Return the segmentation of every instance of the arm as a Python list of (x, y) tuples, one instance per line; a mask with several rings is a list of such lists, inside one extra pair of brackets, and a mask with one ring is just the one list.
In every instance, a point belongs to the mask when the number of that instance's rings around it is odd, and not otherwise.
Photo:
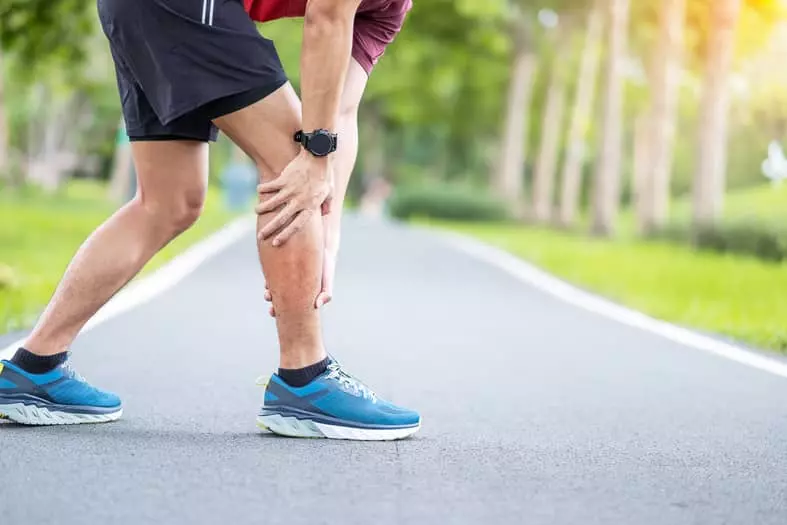
[[(304, 26), (304, 38), (301, 63), (301, 91), (303, 119), (303, 130), (308, 133), (318, 129), (336, 130), (339, 106), (352, 49), (354, 19), (360, 0), (309, 0), (306, 10)], [(317, 157), (303, 149), (299, 154), (276, 180), (261, 184), (258, 189), (261, 194), (276, 194), (256, 207), (259, 214), (280, 211), (260, 232), (261, 238), (266, 239), (275, 235), (274, 246), (282, 245), (298, 231), (308, 221), (310, 214), (322, 207), (327, 214), (332, 194), (329, 157)]]
[(353, 20), (361, 0), (309, 0), (306, 8), (301, 66), (301, 93), (303, 108), (303, 126), (305, 131), (312, 131), (319, 128), (335, 131), (337, 125), (338, 111), (351, 54), (353, 34)]

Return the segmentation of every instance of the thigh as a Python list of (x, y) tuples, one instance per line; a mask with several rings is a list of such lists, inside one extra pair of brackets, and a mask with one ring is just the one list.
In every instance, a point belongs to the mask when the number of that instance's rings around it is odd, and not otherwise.
[[(130, 78), (143, 92), (161, 124), (167, 126), (184, 118), (213, 101), (255, 89), (265, 88), (269, 94), (287, 81), (273, 42), (262, 37), (238, 0), (99, 0), (99, 11), (103, 27), (117, 56), (122, 60)], [(211, 124), (199, 115), (204, 124)]]
[(138, 198), (144, 201), (159, 203), (198, 204), (204, 200), (208, 181), (208, 143), (184, 140), (171, 140), (169, 141), (140, 141), (132, 142), (132, 150), (138, 181)]
[(383, 55), (388, 45), (392, 43), (402, 28), (407, 14), (412, 7), (412, 0), (364, 0), (360, 6), (355, 21), (352, 54), (368, 75)]
[(356, 113), (364, 93), (368, 82), (368, 76), (360, 63), (354, 58), (352, 58), (349, 65), (341, 98), (341, 110), (343, 115), (352, 114)]
[(249, 156), (253, 159), (260, 169), (262, 179), (266, 180), (279, 175), (284, 169), (299, 153), (301, 147), (294, 140), (295, 133), (301, 129), (301, 103), (291, 84), (287, 83), (265, 98), (242, 109), (215, 119), (214, 123)]

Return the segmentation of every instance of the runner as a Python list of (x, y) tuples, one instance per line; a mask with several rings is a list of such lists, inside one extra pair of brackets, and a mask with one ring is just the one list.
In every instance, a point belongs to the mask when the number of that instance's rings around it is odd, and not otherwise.
[[(421, 426), (418, 413), (385, 402), (328, 356), (323, 343), (319, 308), (331, 298), (341, 204), (357, 152), (357, 110), (369, 72), (401, 28), (411, 0), (279, 0), (242, 3), (238, 0), (98, 0), (99, 15), (115, 62), (120, 95), (138, 177), (138, 193), (90, 236), (75, 256), (31, 335), (10, 361), (0, 362), (0, 414), (20, 423), (38, 425), (116, 421), (123, 412), (117, 395), (93, 387), (68, 367), (68, 348), (86, 322), (146, 264), (154, 254), (197, 221), (204, 203), (208, 170), (208, 144), (222, 131), (255, 160), (261, 180), (258, 228), (259, 254), (276, 317), (280, 348), (280, 367), (268, 383), (258, 425), (288, 436), (376, 440), (399, 439), (415, 433)], [(261, 36), (251, 18), (262, 20), (301, 15), (305, 17), (301, 70), (302, 105), (286, 77), (272, 42)]]

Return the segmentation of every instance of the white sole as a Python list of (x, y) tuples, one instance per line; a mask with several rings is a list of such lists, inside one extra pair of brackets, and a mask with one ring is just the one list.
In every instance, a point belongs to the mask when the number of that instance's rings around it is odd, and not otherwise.
[(300, 420), (294, 417), (286, 417), (276, 414), (274, 415), (260, 416), (256, 419), (258, 427), (283, 436), (305, 438), (320, 438), (344, 440), (375, 441), (387, 441), (404, 439), (418, 432), (420, 425), (414, 427), (390, 429), (367, 429), (330, 425), (307, 420)]
[(64, 425), (89, 424), (104, 423), (118, 420), (123, 414), (122, 408), (115, 412), (104, 414), (77, 414), (50, 410), (32, 405), (26, 405), (20, 403), (14, 404), (0, 405), (0, 418), (10, 420), (19, 424), (41, 426)]

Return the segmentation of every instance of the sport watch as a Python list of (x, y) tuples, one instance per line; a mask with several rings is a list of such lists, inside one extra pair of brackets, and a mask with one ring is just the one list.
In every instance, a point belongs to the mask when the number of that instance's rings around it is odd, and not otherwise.
[(327, 130), (323, 129), (318, 129), (310, 133), (306, 133), (301, 130), (297, 132), (294, 137), (295, 142), (302, 144), (303, 147), (312, 154), (318, 157), (324, 157), (336, 151), (338, 140), (338, 135)]

